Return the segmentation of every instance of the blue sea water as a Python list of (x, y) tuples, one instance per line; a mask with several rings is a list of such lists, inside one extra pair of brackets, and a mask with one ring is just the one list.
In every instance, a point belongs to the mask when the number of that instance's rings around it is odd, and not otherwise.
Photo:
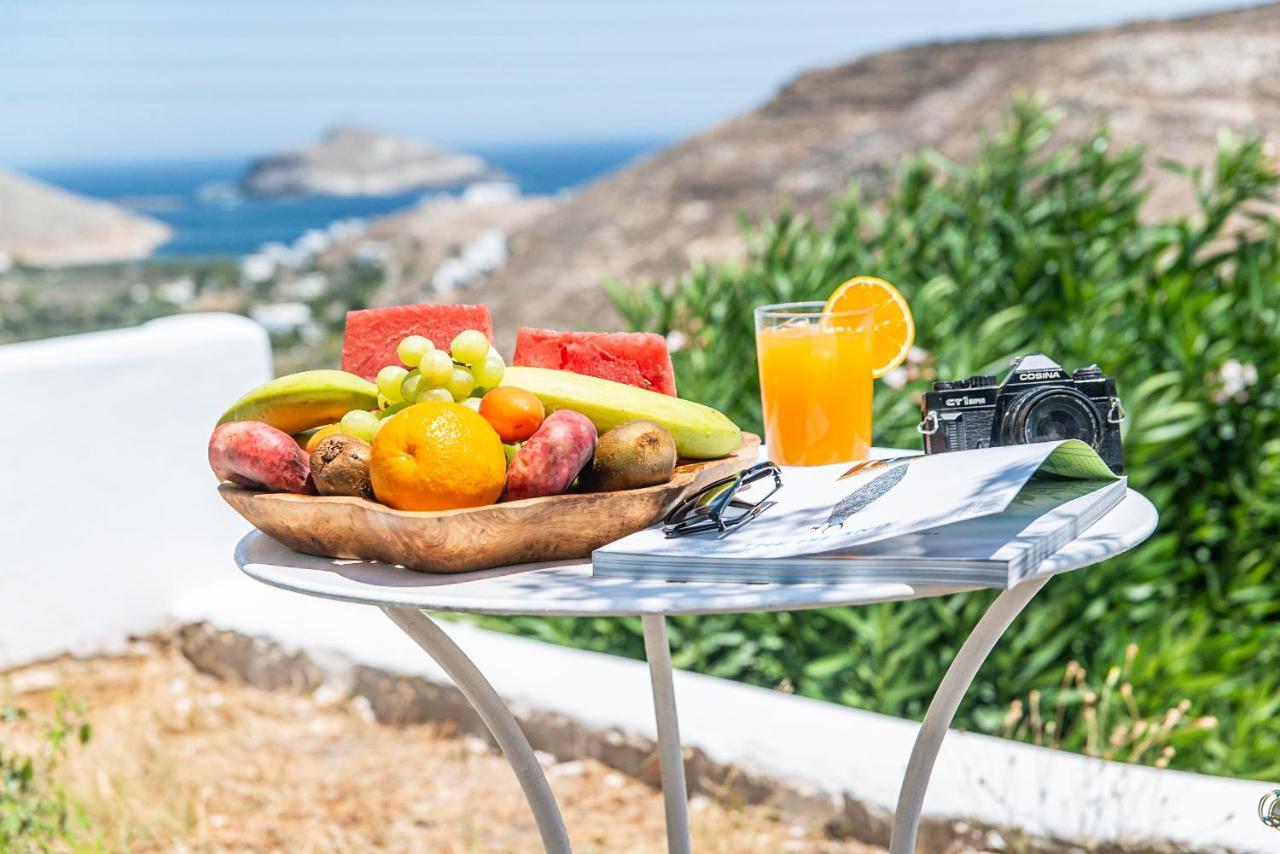
[[(309, 229), (324, 227), (339, 219), (375, 217), (412, 206), (425, 195), (419, 192), (373, 197), (315, 197), (291, 199), (244, 199), (229, 191), (248, 166), (248, 159), (210, 160), (61, 166), (26, 170), (37, 178), (82, 195), (108, 200), (167, 223), (175, 233), (172, 240), (155, 251), (158, 258), (203, 258), (246, 255), (268, 242), (290, 243)], [(659, 140), (618, 141), (479, 147), (471, 150), (506, 172), (525, 194), (552, 194), (573, 188), (623, 166), (640, 155), (663, 145)]]

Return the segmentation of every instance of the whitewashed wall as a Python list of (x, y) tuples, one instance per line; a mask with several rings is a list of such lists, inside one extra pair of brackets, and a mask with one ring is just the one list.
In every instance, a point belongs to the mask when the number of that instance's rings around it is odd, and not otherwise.
[(0, 600), (0, 667), (64, 652), (91, 652), (113, 648), (129, 635), (151, 631), (166, 623), (174, 596), (229, 572), (233, 546), (247, 528), (218, 498), (206, 456), (207, 438), (218, 416), (239, 394), (271, 377), (270, 346), (263, 328), (245, 318), (222, 314), (196, 314), (163, 319), (132, 329), (66, 337), (0, 347)]

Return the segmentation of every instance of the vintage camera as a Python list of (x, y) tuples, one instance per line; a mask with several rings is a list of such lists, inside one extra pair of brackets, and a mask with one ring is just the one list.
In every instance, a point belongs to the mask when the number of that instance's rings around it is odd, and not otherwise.
[(979, 375), (955, 381), (938, 382), (924, 395), (919, 432), (923, 435), (926, 454), (959, 450), (1077, 438), (1091, 445), (1116, 474), (1124, 470), (1119, 426), (1125, 417), (1113, 379), (1106, 377), (1095, 364), (1067, 374), (1057, 363), (1040, 353), (1016, 359), (1004, 381), (997, 385), (995, 376)]

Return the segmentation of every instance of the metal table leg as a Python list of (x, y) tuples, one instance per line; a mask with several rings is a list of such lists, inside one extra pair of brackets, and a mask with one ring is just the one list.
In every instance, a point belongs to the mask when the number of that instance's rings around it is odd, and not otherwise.
[(691, 851), (685, 771), (679, 732), (669, 643), (664, 615), (646, 615), (642, 617), (646, 657), (649, 665), (654, 703), (659, 750), (660, 768), (666, 818), (668, 851), (672, 854), (687, 854)]
[(923, 801), (933, 767), (944, 736), (963, 697), (980, 667), (1004, 632), (1031, 599), (1047, 583), (1049, 576), (1027, 580), (1002, 592), (992, 604), (956, 654), (930, 704), (917, 736), (907, 767), (896, 808), (890, 846), (890, 854), (913, 854)]
[(571, 848), (557, 803), (531, 747), (516, 721), (491, 685), (474, 664), (448, 636), (424, 613), (415, 609), (383, 607), (384, 613), (438, 663), (455, 683), (480, 716), (502, 749), (524, 792), (537, 824), (545, 850), (554, 854), (570, 854)]

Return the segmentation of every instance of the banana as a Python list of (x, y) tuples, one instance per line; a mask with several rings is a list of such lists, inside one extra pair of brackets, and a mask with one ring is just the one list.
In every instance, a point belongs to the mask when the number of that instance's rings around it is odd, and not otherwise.
[(339, 421), (344, 414), (352, 409), (371, 410), (377, 408), (377, 390), (374, 384), (354, 374), (338, 370), (312, 370), (279, 377), (250, 391), (229, 408), (219, 419), (218, 424), (234, 421), (261, 421), (290, 434), (295, 434), (311, 428)]
[(673, 436), (679, 457), (690, 459), (711, 459), (729, 455), (741, 445), (742, 435), (738, 427), (724, 414), (710, 407), (664, 394), (612, 381), (560, 370), (513, 366), (507, 368), (500, 384), (525, 389), (539, 398), (548, 412), (560, 409), (571, 409), (589, 417), (601, 434), (622, 423), (637, 419), (648, 419), (664, 427)]

